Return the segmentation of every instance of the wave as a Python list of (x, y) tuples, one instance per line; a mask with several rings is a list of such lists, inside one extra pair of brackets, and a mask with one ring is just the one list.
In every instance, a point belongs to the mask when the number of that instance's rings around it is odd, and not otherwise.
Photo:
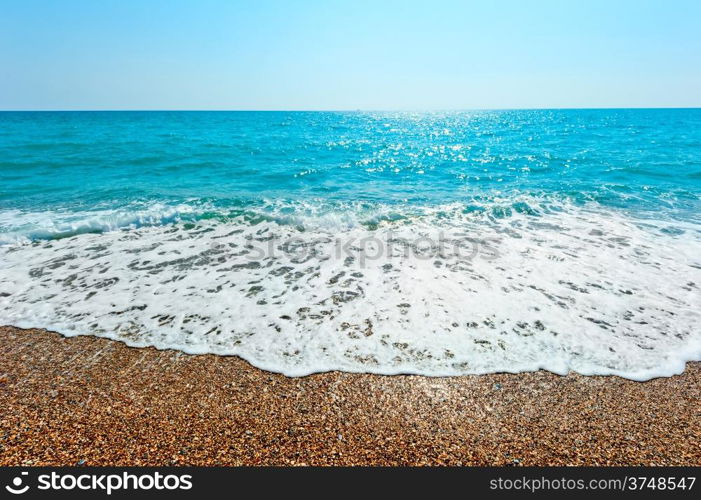
[[(522, 215), (537, 217), (568, 210), (589, 207), (596, 210), (606, 210), (598, 198), (608, 199), (609, 195), (605, 189), (597, 196), (583, 193), (537, 194), (515, 192), (475, 195), (466, 200), (436, 204), (402, 201), (383, 203), (367, 201), (343, 201), (328, 199), (288, 200), (259, 198), (253, 199), (202, 199), (194, 198), (175, 202), (155, 201), (139, 201), (113, 207), (104, 204), (88, 210), (77, 207), (49, 208), (39, 211), (12, 209), (0, 210), (0, 245), (66, 238), (86, 233), (97, 233), (204, 220), (213, 220), (224, 222), (235, 220), (252, 224), (270, 221), (309, 230), (343, 231), (357, 227), (376, 229), (383, 224), (429, 217), (443, 218), (458, 217), (466, 214), (496, 219)], [(684, 201), (690, 206), (681, 208), (676, 195), (673, 199), (659, 198), (659, 204), (646, 210), (636, 207), (635, 215), (640, 218), (658, 219), (665, 218), (678, 225), (696, 222), (698, 200), (696, 196)], [(627, 213), (622, 209), (608, 208), (619, 213)]]
[(36, 240), (59, 239), (87, 233), (99, 233), (128, 228), (169, 224), (198, 217), (198, 213), (195, 207), (182, 204), (170, 207), (160, 203), (155, 203), (145, 208), (129, 208), (82, 211), (62, 210), (31, 212), (13, 209), (0, 211), (0, 245), (24, 243)]
[[(121, 340), (131, 345), (181, 349), (186, 352), (241, 356), (260, 368), (293, 376), (332, 370), (394, 374), (452, 375), (545, 369), (558, 373), (611, 374), (638, 380), (681, 373), (687, 360), (701, 360), (701, 337), (698, 326), (701, 315), (701, 228), (697, 223), (637, 218), (625, 212), (549, 198), (493, 198), (428, 207), (355, 203), (281, 202), (235, 203), (225, 207), (200, 201), (171, 207), (156, 204), (143, 211), (78, 214), (73, 226), (58, 224), (66, 214), (45, 214), (48, 221), (25, 214), (24, 226), (56, 227), (50, 239), (0, 247), (0, 323), (53, 329), (67, 335), (92, 334)], [(55, 239), (70, 233), (77, 237)]]

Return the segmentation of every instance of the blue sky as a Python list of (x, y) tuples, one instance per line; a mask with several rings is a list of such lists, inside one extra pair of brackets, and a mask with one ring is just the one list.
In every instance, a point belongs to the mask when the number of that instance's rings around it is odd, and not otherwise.
[(694, 0), (469, 1), (317, 0), (280, 1), (170, 0), (0, 0), (0, 109), (448, 109), (578, 107), (701, 107), (701, 2)]

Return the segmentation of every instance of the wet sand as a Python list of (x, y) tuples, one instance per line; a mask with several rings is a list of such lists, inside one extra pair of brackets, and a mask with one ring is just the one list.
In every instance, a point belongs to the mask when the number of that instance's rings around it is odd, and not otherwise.
[(173, 351), (130, 348), (119, 342), (91, 337), (66, 338), (47, 331), (0, 327), (0, 465), (429, 465), (701, 465), (701, 363), (690, 363), (683, 375), (640, 383), (614, 377), (559, 376), (546, 372), (441, 378), (352, 374), (334, 372), (293, 379), (259, 370), (237, 357), (193, 356)]

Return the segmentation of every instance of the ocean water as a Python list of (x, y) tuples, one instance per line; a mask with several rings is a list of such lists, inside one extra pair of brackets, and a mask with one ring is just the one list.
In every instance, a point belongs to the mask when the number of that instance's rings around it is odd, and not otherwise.
[(683, 372), (685, 361), (701, 359), (701, 110), (537, 110), (433, 113), (177, 112), (0, 112), (0, 324), (53, 329), (67, 335), (90, 334), (118, 339), (132, 345), (241, 356), (260, 368), (295, 376), (330, 370), (438, 375), (549, 370), (557, 373), (614, 374), (637, 380)]

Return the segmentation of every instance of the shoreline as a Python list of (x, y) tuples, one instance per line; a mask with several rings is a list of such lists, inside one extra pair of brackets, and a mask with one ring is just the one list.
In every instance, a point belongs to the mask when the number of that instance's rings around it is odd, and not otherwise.
[(636, 465), (701, 465), (701, 362), (689, 362), (683, 375), (637, 382), (613, 376), (558, 375), (543, 371), (514, 374), (471, 375), (445, 378), (410, 375), (381, 375), (329, 372), (294, 378), (264, 371), (235, 356), (189, 355), (176, 351), (129, 347), (118, 341), (88, 336), (66, 337), (44, 330), (1, 326), (0, 331), (0, 465)]

